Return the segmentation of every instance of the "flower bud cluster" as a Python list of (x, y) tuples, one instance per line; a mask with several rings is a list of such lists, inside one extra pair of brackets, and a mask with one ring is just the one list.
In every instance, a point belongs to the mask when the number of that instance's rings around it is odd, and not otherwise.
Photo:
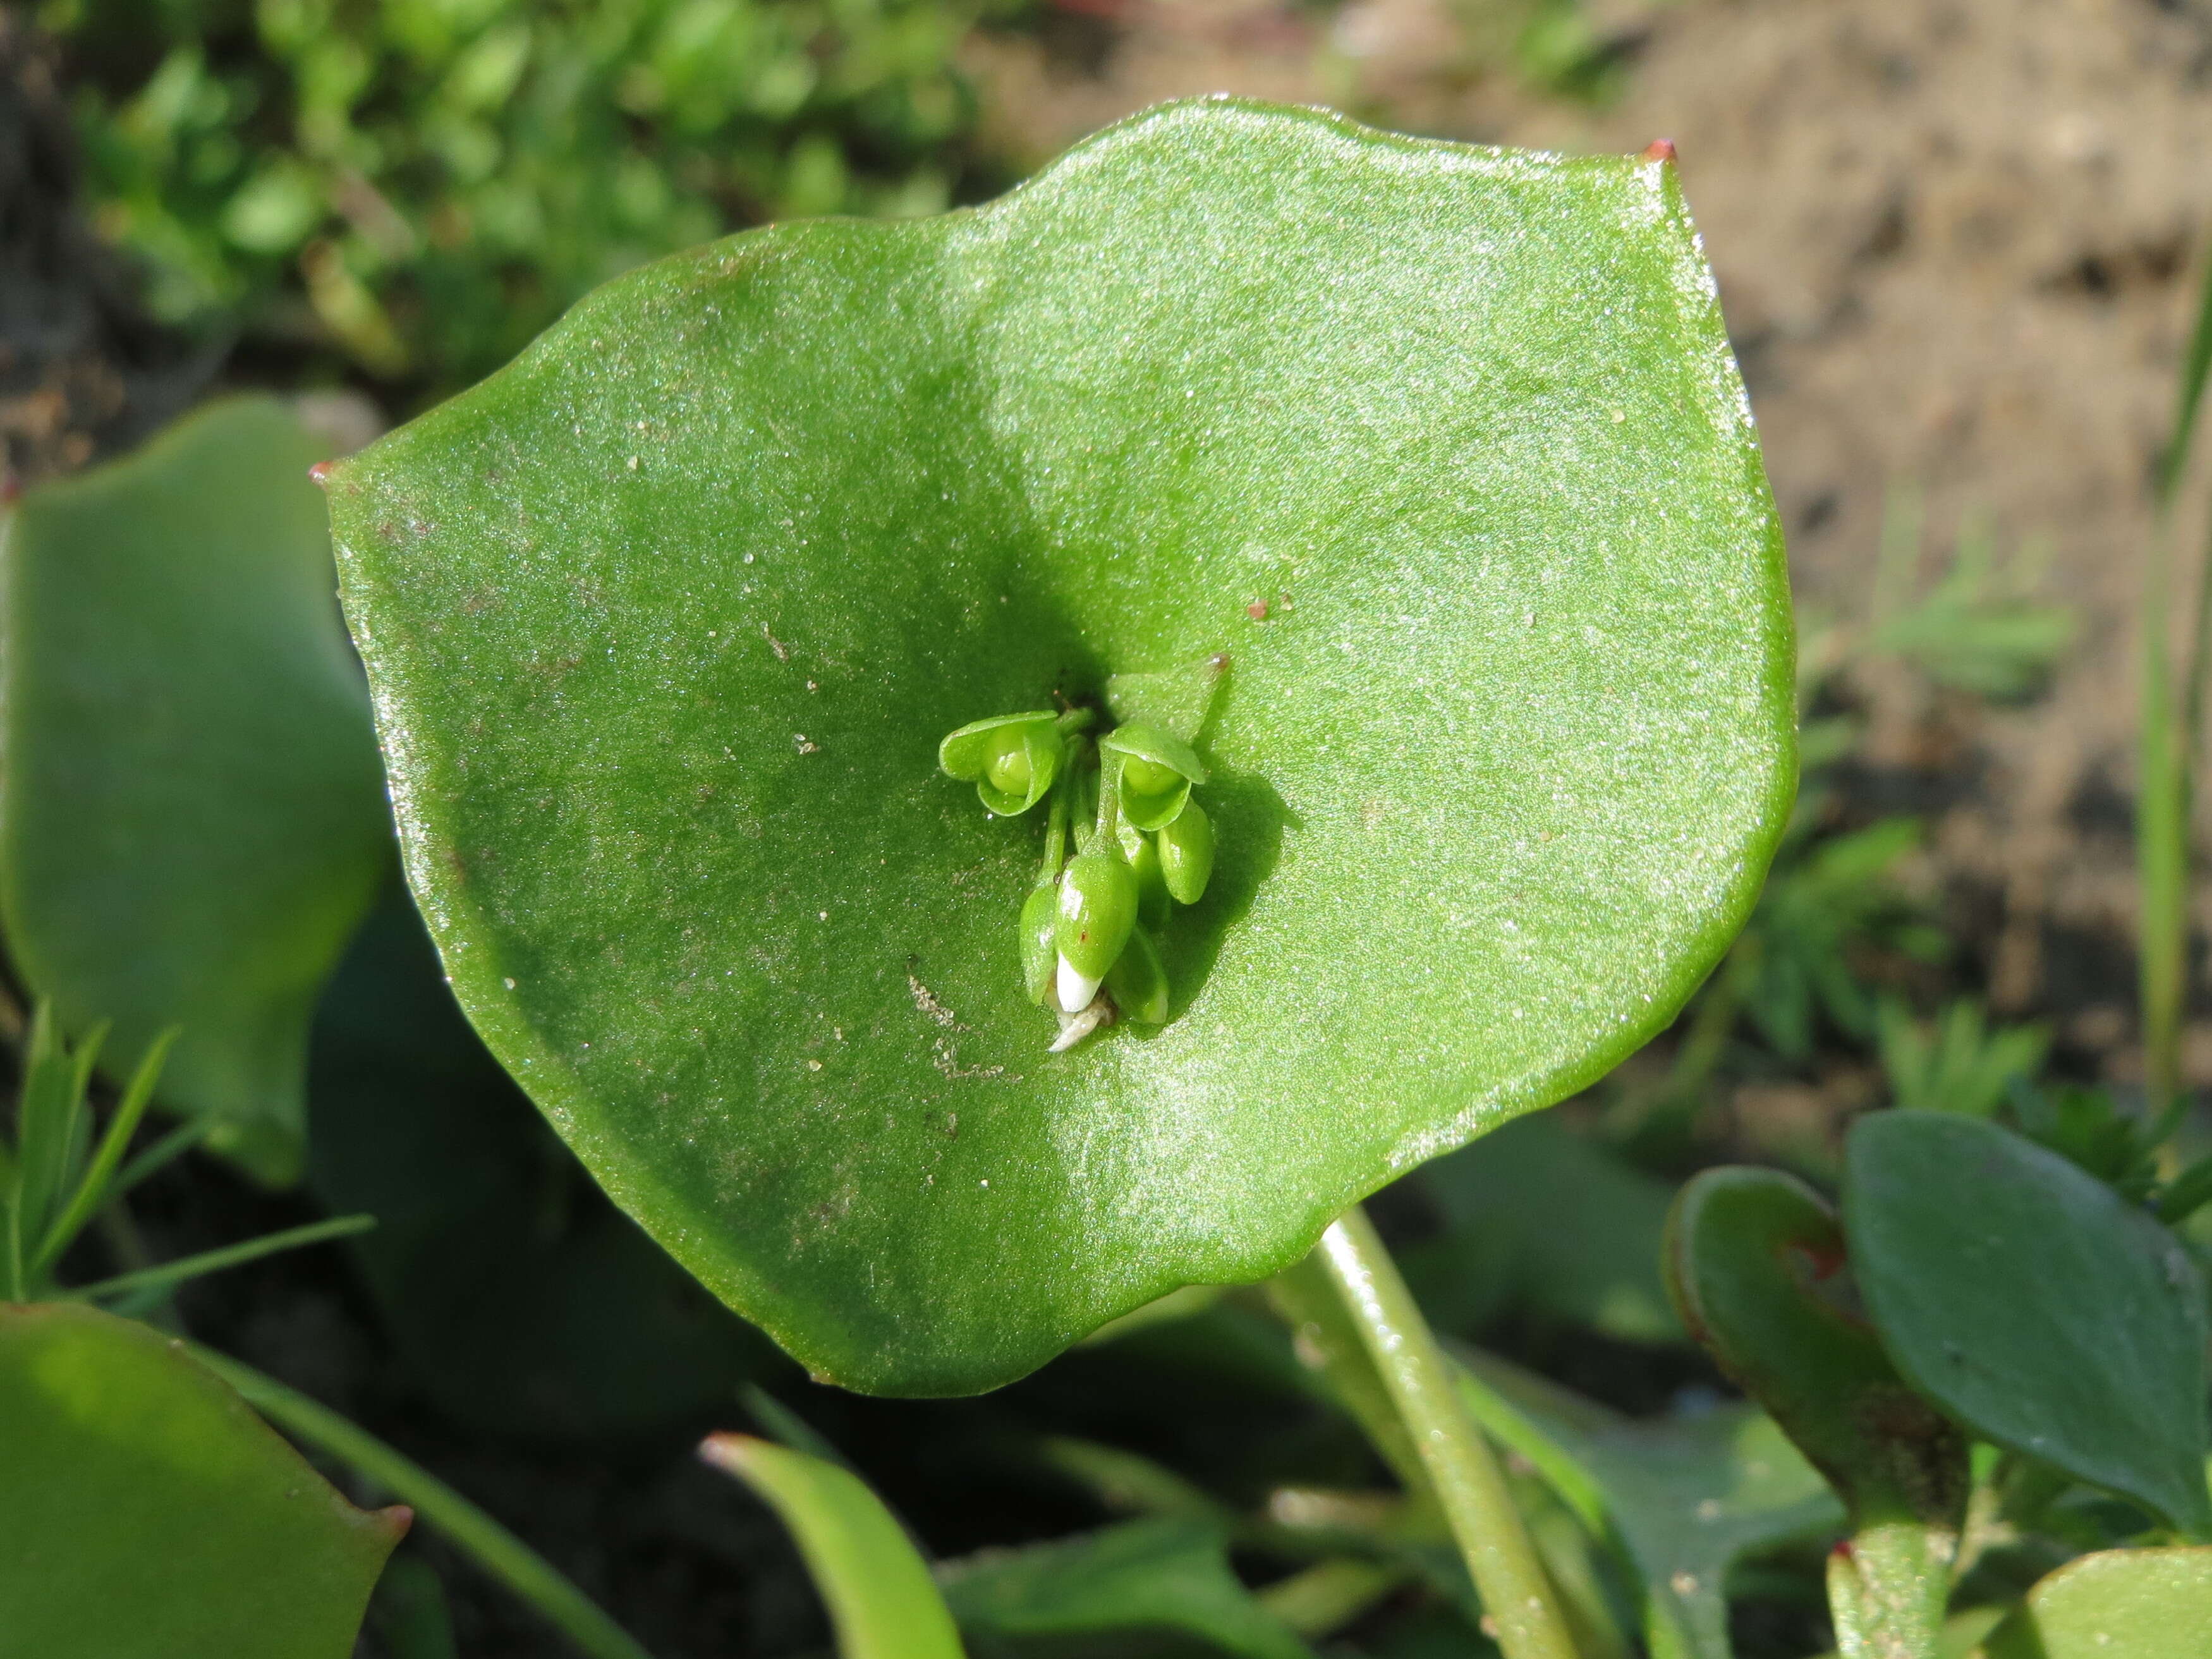
[(1035, 712), (996, 717), (958, 728), (940, 744), (939, 765), (949, 776), (974, 783), (983, 805), (994, 815), (1013, 817), (1048, 801), (1046, 859), (1019, 916), (1021, 961), (1028, 997), (1060, 1016), (1062, 1030), (1054, 1051), (1070, 1047), (1110, 1017), (1156, 1025), (1167, 1020), (1170, 990), (1156, 938), (1176, 906), (1198, 903), (1210, 879), (1214, 857), (1213, 825), (1192, 792), (1207, 780), (1206, 769), (1187, 744), (1158, 727), (1130, 722), (1090, 741), (1091, 710)]

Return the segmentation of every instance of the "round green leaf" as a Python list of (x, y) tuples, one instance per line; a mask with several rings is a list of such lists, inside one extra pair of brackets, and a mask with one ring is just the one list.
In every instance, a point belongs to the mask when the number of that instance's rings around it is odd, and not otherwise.
[[(1342, 1207), (1419, 1161), (1590, 1081), (1668, 1022), (1745, 917), (1792, 793), (1791, 644), (1780, 540), (1707, 272), (1668, 166), (1625, 158), (1561, 159), (1396, 138), (1323, 114), (1212, 100), (1157, 109), (1097, 137), (997, 204), (931, 221), (790, 224), (633, 272), (589, 298), (507, 370), (348, 462), (331, 492), (349, 610), (374, 686), (412, 880), (465, 1007), (598, 1176), (687, 1267), (823, 1376), (874, 1391), (971, 1391), (1019, 1376), (1100, 1322), (1183, 1283), (1249, 1281), (1296, 1259)], [(1218, 853), (1209, 890), (1160, 939), (1174, 1005), (1157, 1034), (1121, 1026), (1052, 1056), (1053, 1022), (1027, 1001), (1009, 927), (1036, 874), (1042, 826), (986, 819), (932, 765), (942, 734), (987, 711), (1098, 701), (1116, 676), (1167, 674), (1223, 656), (1200, 733)]]
[(0, 1654), (12, 1659), (100, 1655), (104, 1659), (164, 1659), (220, 1653), (226, 1659), (347, 1659), (383, 1561), (407, 1528), (406, 1510), (364, 1512), (351, 1505), (228, 1387), (155, 1330), (76, 1304), (0, 1306), (0, 1414), (8, 1445), (0, 1472)]
[(160, 1101), (178, 1111), (221, 1119), (210, 1140), (268, 1181), (290, 1180), (301, 1166), (307, 1030), (320, 989), (388, 866), (389, 830), (365, 690), (337, 616), (324, 506), (307, 469), (329, 450), (271, 399), (251, 398), (212, 405), (121, 461), (30, 491), (17, 508), (0, 572), (0, 917), (17, 968), (74, 1031), (112, 1018), (106, 1058), (124, 1076), (166, 1026), (184, 1028), (162, 1073)]
[(2071, 1162), (1996, 1125), (1952, 1114), (1900, 1109), (1866, 1116), (1849, 1137), (1843, 1210), (1855, 1274), (1889, 1355), (1915, 1387), (1979, 1434), (2142, 1502), (2191, 1530), (2212, 1530), (2207, 1486), (2206, 1288), (2198, 1268), (2173, 1234)]

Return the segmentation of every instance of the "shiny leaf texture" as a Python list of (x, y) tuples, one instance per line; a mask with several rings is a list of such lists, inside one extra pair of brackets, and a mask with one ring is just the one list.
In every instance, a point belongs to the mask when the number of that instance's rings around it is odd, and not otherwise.
[(347, 1659), (379, 1571), (408, 1524), (405, 1509), (362, 1512), (341, 1496), (228, 1387), (154, 1329), (76, 1304), (0, 1305), (0, 1423), (6, 1424), (0, 1500), (0, 1659), (56, 1659), (60, 1655), (143, 1659), (222, 1654), (225, 1659)]
[[(1251, 1281), (1297, 1259), (1342, 1208), (1413, 1164), (1593, 1079), (1667, 1022), (1744, 918), (1793, 788), (1790, 626), (1778, 532), (1711, 284), (1668, 165), (1626, 158), (1562, 159), (1391, 137), (1322, 113), (1212, 100), (1156, 109), (1105, 132), (988, 208), (908, 224), (799, 223), (743, 236), (641, 270), (591, 296), (508, 369), (343, 465), (330, 495), (349, 612), (370, 671), (413, 885), (471, 1018), (596, 1175), (689, 1268), (819, 1374), (859, 1389), (915, 1395), (977, 1390), (1020, 1376), (1103, 1322), (1182, 1283)], [(1024, 997), (1014, 921), (1037, 869), (1042, 827), (991, 818), (935, 765), (945, 733), (994, 714), (1101, 699), (1114, 676), (1174, 675), (1228, 656), (1197, 740), (1217, 857), (1206, 896), (1162, 939), (1171, 1017), (1156, 1034), (1123, 1027), (1048, 1057), (1052, 1022)]]
[(1862, 1118), (1848, 1139), (1843, 1212), (1855, 1277), (1887, 1349), (1908, 1382), (1977, 1433), (2139, 1500), (2191, 1530), (2212, 1531), (2212, 1498), (2207, 1495), (2206, 1291), (2202, 1274), (2179, 1238), (2071, 1162), (1996, 1125), (1952, 1114), (1896, 1109)]
[(882, 1503), (855, 1474), (819, 1457), (745, 1436), (718, 1433), (700, 1449), (706, 1461), (744, 1481), (775, 1512), (793, 1534), (832, 1619), (840, 1659), (962, 1659), (963, 1650), (951, 1616), (913, 1543)]
[(317, 995), (387, 865), (388, 824), (364, 688), (338, 618), (324, 511), (307, 469), (329, 450), (271, 399), (246, 398), (218, 404), (176, 425), (134, 456), (27, 493), (5, 537), (0, 608), (0, 918), (15, 964), (73, 1031), (112, 1018), (105, 1063), (123, 1077), (166, 1026), (183, 1027), (163, 1071), (158, 1100), (176, 1111), (220, 1119), (208, 1141), (268, 1181), (290, 1180), (301, 1165), (307, 1032)]

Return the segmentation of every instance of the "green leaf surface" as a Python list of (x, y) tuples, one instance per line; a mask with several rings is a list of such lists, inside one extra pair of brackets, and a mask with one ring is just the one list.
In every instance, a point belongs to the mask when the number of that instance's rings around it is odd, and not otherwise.
[(948, 1605), (979, 1654), (1018, 1652), (1031, 1644), (1066, 1644), (1069, 1638), (1115, 1637), (1109, 1652), (1146, 1653), (1146, 1638), (1180, 1636), (1195, 1640), (1203, 1650), (1248, 1659), (1312, 1659), (1312, 1650), (1280, 1619), (1263, 1608), (1229, 1569), (1222, 1531), (1199, 1520), (1162, 1518), (1133, 1522), (1082, 1537), (1015, 1550), (991, 1552), (949, 1566), (940, 1574)]
[[(412, 881), (465, 1009), (597, 1176), (680, 1261), (823, 1376), (883, 1393), (975, 1391), (1024, 1374), (1089, 1329), (1182, 1283), (1248, 1282), (1295, 1261), (1345, 1206), (1418, 1162), (1589, 1082), (1666, 1024), (1744, 917), (1792, 791), (1790, 625), (1779, 537), (1708, 276), (1669, 168), (1626, 158), (1561, 159), (1395, 138), (1320, 113), (1213, 100), (1160, 108), (1105, 132), (991, 207), (907, 224), (798, 223), (733, 239), (633, 273), (590, 297), (507, 370), (345, 464), (331, 492), (349, 612), (371, 672)], [(1042, 827), (990, 819), (934, 763), (945, 732), (1005, 711), (1098, 700), (1114, 675), (1166, 673), (1230, 657), (1199, 744), (1218, 851), (1210, 888), (1164, 943), (1171, 1018), (1156, 1034), (1124, 1027), (1049, 1057), (1052, 1022), (1024, 997), (1014, 920), (1036, 871)]]
[(1868, 1115), (1849, 1136), (1843, 1210), (1855, 1276), (1887, 1349), (1909, 1382), (1980, 1435), (2142, 1502), (2191, 1530), (2212, 1531), (2212, 1501), (2206, 1488), (2207, 1316), (2203, 1274), (2175, 1236), (2071, 1162), (1995, 1125), (1949, 1114), (1899, 1110)]
[(2081, 1557), (2052, 1572), (2031, 1590), (2025, 1602), (1990, 1637), (1980, 1651), (1984, 1659), (2201, 1659), (2212, 1651), (2212, 1547), (2174, 1547), (2106, 1551)]
[(0, 1424), (5, 1424), (0, 1492), (0, 1659), (167, 1659), (219, 1653), (225, 1659), (347, 1659), (384, 1560), (407, 1528), (407, 1510), (355, 1509), (226, 1385), (155, 1330), (79, 1305), (0, 1305)]
[(1432, 1318), (1467, 1334), (1509, 1309), (1639, 1343), (1681, 1342), (1684, 1330), (1668, 1300), (1657, 1263), (1672, 1190), (1547, 1115), (1518, 1121), (1426, 1167), (1419, 1177), (1447, 1222), (1446, 1234), (1405, 1255), (1405, 1273)]
[(184, 1027), (163, 1070), (158, 1100), (176, 1111), (221, 1120), (209, 1141), (268, 1181), (290, 1180), (301, 1164), (306, 1036), (316, 997), (385, 868), (387, 823), (365, 690), (338, 621), (323, 506), (306, 470), (329, 451), (271, 399), (250, 398), (210, 406), (119, 462), (28, 491), (16, 509), (0, 565), (0, 920), (16, 968), (73, 1031), (112, 1018), (106, 1061), (124, 1077), (167, 1025)]
[(777, 1514), (792, 1533), (830, 1613), (841, 1659), (962, 1659), (963, 1650), (951, 1616), (913, 1543), (884, 1505), (857, 1476), (834, 1463), (751, 1437), (718, 1433), (702, 1446), (705, 1460), (744, 1480)]

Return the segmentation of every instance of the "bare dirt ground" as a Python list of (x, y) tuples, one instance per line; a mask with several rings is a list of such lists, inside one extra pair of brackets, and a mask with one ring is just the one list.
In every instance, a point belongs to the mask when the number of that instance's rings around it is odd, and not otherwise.
[[(1595, 9), (1623, 66), (1618, 92), (1595, 106), (1534, 95), (1470, 46), (1465, 20), (1486, 9), (1437, 0), (1364, 0), (1330, 14), (1247, 0), (1066, 0), (1058, 35), (985, 41), (976, 54), (1010, 148), (1037, 160), (1116, 116), (1161, 98), (1218, 91), (1335, 105), (1394, 125), (1446, 137), (1586, 152), (1674, 139), (1759, 416), (1802, 599), (1845, 620), (1864, 613), (1887, 504), (1902, 489), (1924, 495), (1930, 573), (1966, 515), (1984, 514), (2008, 549), (2032, 540), (2048, 548), (2047, 592), (2079, 610), (2081, 637), (2048, 696), (2027, 709), (1966, 714), (1901, 673), (1861, 672), (1856, 690), (1870, 719), (1863, 759), (1928, 814), (1936, 875), (1979, 921), (1969, 932), (1998, 1008), (2056, 1018), (2063, 1037), (2122, 1079), (2132, 1071), (2125, 944), (2136, 915), (2127, 832), (2137, 574), (2150, 525), (2147, 480), (2169, 422), (2212, 199), (2212, 9), (2151, 0), (1699, 0)], [(2212, 1084), (2212, 1023), (2192, 1028), (2190, 1069)]]

